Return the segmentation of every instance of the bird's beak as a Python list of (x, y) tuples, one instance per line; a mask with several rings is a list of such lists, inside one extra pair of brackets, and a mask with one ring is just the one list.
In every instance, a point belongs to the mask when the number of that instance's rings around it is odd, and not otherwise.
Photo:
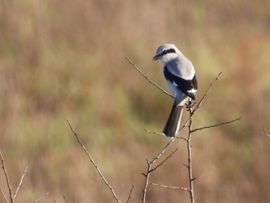
[(155, 61), (159, 59), (160, 58), (160, 54), (158, 54), (154, 56), (153, 59)]

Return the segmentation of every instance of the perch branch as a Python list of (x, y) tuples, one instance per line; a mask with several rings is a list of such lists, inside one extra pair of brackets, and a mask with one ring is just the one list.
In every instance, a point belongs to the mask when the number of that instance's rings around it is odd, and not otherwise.
[(154, 86), (168, 96), (172, 98), (174, 98), (173, 95), (172, 95), (163, 89), (158, 85), (143, 72), (140, 68), (127, 57), (125, 57), (125, 58), (130, 65), (141, 75), (145, 78), (145, 80), (149, 82), (150, 84)]
[(190, 119), (192, 119), (192, 118), (197, 110), (200, 108), (203, 102), (206, 98), (209, 92), (213, 86), (218, 80), (220, 77), (222, 73), (221, 71), (216, 77), (210, 84), (203, 95), (190, 114), (189, 118), (186, 120), (184, 124), (180, 127), (178, 135), (175, 137), (179, 137), (179, 134), (182, 130), (183, 129), (188, 126)]
[(189, 107), (190, 119), (189, 118), (188, 131), (188, 136), (186, 144), (187, 148), (188, 156), (187, 165), (188, 175), (189, 183), (189, 187), (187, 191), (189, 192), (190, 199), (190, 203), (194, 203), (195, 202), (194, 189), (193, 183), (195, 179), (194, 179), (193, 175), (192, 160), (192, 143), (191, 145), (192, 137), (192, 121), (193, 123), (192, 116), (192, 112), (193, 112), (191, 107)]
[(81, 147), (87, 156), (90, 161), (90, 162), (94, 167), (105, 184), (111, 192), (115, 200), (119, 203), (121, 203), (121, 202), (113, 188), (107, 180), (96, 163), (89, 152), (80, 139), (79, 136), (74, 130), (71, 125), (69, 121), (67, 119), (68, 126), (69, 124), (70, 129), (75, 137), (78, 143)]
[(206, 129), (218, 127), (223, 125), (227, 125), (235, 122), (240, 120), (242, 118), (240, 117), (237, 118), (226, 122), (223, 122), (216, 124), (202, 127), (196, 128), (191, 131), (191, 133), (195, 133), (194, 132)]

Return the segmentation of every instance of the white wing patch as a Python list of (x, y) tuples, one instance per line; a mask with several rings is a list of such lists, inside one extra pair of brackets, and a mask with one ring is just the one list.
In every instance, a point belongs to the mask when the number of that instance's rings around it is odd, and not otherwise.
[(194, 94), (198, 91), (197, 90), (193, 88), (189, 90), (186, 92)]

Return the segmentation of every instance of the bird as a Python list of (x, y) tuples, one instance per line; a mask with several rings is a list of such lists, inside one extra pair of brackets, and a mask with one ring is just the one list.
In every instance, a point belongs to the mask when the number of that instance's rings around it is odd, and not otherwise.
[(174, 137), (178, 136), (183, 110), (185, 105), (190, 105), (195, 99), (198, 87), (197, 80), (194, 67), (191, 61), (173, 44), (165, 43), (167, 44), (161, 44), (157, 49), (155, 54), (153, 58), (154, 61), (160, 60), (164, 65), (163, 72), (164, 76), (173, 95), (174, 96), (174, 100), (171, 111), (168, 118), (162, 133), (169, 137)]

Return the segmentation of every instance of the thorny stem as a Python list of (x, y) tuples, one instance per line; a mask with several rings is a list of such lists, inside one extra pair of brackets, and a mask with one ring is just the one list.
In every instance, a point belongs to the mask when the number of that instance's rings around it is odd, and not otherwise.
[[(189, 121), (188, 128), (188, 136), (186, 144), (187, 144), (188, 160), (187, 167), (188, 171), (189, 183), (189, 190), (188, 190), (190, 198), (190, 203), (194, 203), (195, 202), (194, 191), (193, 183), (195, 179), (194, 179), (193, 175), (192, 166), (192, 143), (191, 145), (192, 137), (192, 119), (191, 117)], [(192, 110), (189, 106), (190, 117), (192, 116)]]

